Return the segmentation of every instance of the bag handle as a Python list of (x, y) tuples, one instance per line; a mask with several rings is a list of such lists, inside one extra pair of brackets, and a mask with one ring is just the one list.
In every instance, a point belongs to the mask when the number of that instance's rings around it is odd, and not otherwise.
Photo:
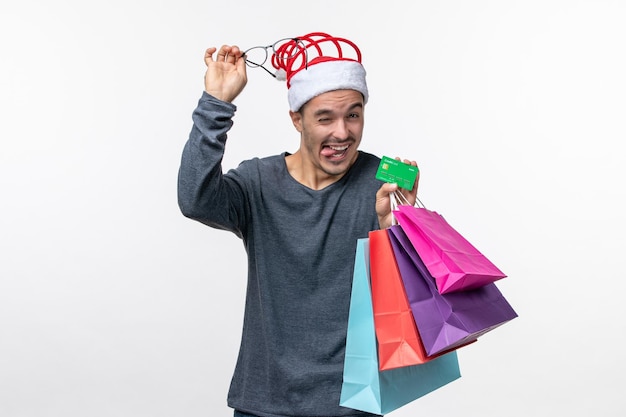
[[(418, 208), (426, 208), (424, 204), (421, 201), (416, 194), (416, 200), (414, 204), (411, 204), (401, 191), (397, 189), (392, 193), (390, 195), (392, 210), (397, 209), (397, 205), (411, 205)], [(397, 203), (399, 199), (400, 203)]]
[[(408, 200), (402, 193), (398, 188), (392, 193), (390, 193), (390, 202), (392, 217), (392, 225), (399, 225), (398, 220), (394, 214), (398, 209), (398, 205), (407, 205), (411, 206), (410, 202)], [(426, 208), (424, 204), (419, 199), (416, 194), (416, 201), (412, 206), (418, 208)]]

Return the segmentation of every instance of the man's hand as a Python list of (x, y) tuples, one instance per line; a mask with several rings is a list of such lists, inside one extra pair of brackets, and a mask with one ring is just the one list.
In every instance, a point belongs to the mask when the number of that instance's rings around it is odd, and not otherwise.
[(236, 46), (223, 45), (219, 50), (217, 55), (217, 59), (213, 60), (213, 55), (216, 51), (216, 47), (211, 47), (206, 50), (204, 58), (207, 68), (205, 75), (205, 91), (218, 99), (228, 102), (232, 102), (244, 88), (247, 82), (247, 77), (245, 61), (242, 51)]
[[(376, 195), (376, 211), (378, 216), (380, 229), (384, 229), (389, 228), (392, 224), (393, 215), (391, 211), (391, 205), (390, 194), (397, 191), (399, 189), (410, 205), (414, 205), (416, 200), (419, 180), (419, 171), (412, 190), (408, 190), (398, 187), (398, 185), (394, 183), (386, 183), (381, 186)], [(417, 167), (416, 161), (410, 161), (405, 159), (403, 162)], [(403, 204), (403, 202), (399, 200), (398, 204)], [(401, 160), (397, 156), (395, 160)]]

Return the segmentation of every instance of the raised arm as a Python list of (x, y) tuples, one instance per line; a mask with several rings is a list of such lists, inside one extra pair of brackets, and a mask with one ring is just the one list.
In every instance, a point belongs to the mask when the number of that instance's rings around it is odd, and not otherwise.
[(217, 48), (212, 47), (206, 50), (204, 58), (207, 68), (204, 79), (205, 91), (192, 115), (193, 125), (182, 155), (178, 178), (178, 200), (180, 209), (184, 215), (213, 227), (231, 230), (239, 234), (241, 209), (244, 198), (242, 188), (235, 179), (225, 177), (221, 166), (228, 132), (233, 124), (232, 119), (237, 108), (232, 102), (245, 87), (247, 80), (245, 63), (240, 49), (236, 46), (223, 45), (220, 49), (215, 60), (213, 56)]

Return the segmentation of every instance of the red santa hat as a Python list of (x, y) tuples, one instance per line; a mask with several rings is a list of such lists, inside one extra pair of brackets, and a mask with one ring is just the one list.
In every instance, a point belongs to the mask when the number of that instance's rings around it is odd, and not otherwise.
[(361, 63), (361, 53), (358, 47), (351, 41), (320, 32), (316, 32), (294, 38), (278, 47), (272, 57), (272, 64), (277, 70), (276, 75), (278, 80), (286, 80), (288, 89), (288, 100), (291, 111), (297, 111), (309, 100), (325, 92), (343, 89), (350, 89), (362, 92), (365, 104), (368, 99), (368, 92), (366, 82), (366, 72)]

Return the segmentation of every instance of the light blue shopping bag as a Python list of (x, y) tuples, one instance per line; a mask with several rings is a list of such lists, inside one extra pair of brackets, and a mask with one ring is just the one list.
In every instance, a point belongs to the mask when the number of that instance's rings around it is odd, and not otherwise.
[(377, 414), (386, 414), (461, 377), (456, 351), (454, 351), (419, 365), (409, 366), (379, 372), (376, 338), (369, 277), (369, 240), (365, 238), (357, 241), (352, 291), (350, 305), (343, 380), (340, 402), (341, 406)]

